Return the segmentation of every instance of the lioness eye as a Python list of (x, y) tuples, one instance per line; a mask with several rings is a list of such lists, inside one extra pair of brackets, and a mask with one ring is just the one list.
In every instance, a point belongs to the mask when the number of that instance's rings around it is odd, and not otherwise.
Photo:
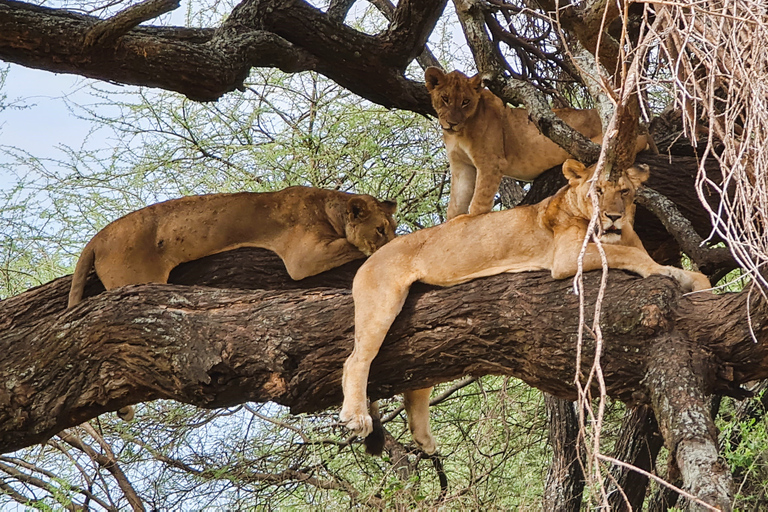
[(602, 195), (603, 193), (603, 189), (600, 187), (596, 187), (596, 192), (598, 195)]
[(469, 99), (464, 99), (462, 102), (462, 106), (466, 106), (470, 103)]
[(442, 96), (442, 99), (444, 103), (448, 104), (449, 100), (449, 97), (447, 95), (443, 95), (445, 96)]
[(623, 189), (622, 188), (621, 193), (622, 195), (626, 195), (631, 191), (627, 188)]
[(386, 235), (386, 231), (384, 227), (378, 227), (377, 230), (378, 234), (382, 236), (384, 236)]

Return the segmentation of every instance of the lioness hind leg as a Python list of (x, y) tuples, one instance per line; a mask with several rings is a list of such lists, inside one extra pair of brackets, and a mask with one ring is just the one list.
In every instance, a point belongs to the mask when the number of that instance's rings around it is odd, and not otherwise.
[(406, 414), (413, 439), (422, 451), (429, 455), (434, 454), (437, 450), (437, 446), (431, 431), (429, 413), (429, 399), (433, 387), (420, 389), (407, 391), (404, 394)]

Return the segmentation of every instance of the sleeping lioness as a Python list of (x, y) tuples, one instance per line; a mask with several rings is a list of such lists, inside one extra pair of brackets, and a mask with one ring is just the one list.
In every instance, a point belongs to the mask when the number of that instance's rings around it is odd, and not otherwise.
[(371, 196), (305, 187), (291, 187), (280, 191), (259, 193), (246, 192), (190, 196), (154, 204), (115, 220), (95, 235), (82, 252), (73, 275), (68, 308), (81, 301), (87, 275), (92, 266), (107, 290), (130, 284), (166, 283), (170, 272), (178, 264), (240, 247), (257, 247), (272, 250), (281, 257), (291, 278), (299, 280), (369, 255), (394, 238), (396, 202), (380, 201)]
[[(541, 133), (530, 120), (526, 108), (508, 108), (501, 99), (485, 88), (480, 75), (469, 78), (458, 70), (445, 74), (439, 68), (429, 67), (425, 72), (425, 80), (442, 129), (451, 171), (451, 189), (447, 215), (448, 220), (464, 212), (474, 215), (490, 212), (503, 175), (526, 181), (532, 181), (544, 171), (562, 163), (570, 156), (566, 151)], [(554, 109), (555, 114), (572, 127), (599, 145), (602, 140), (601, 120), (596, 110), (568, 109)], [(635, 152), (644, 149), (647, 144), (645, 136), (639, 136)]]
[[(363, 437), (372, 432), (372, 421), (366, 409), (366, 389), (369, 369), (392, 323), (400, 311), (413, 283), (419, 281), (434, 285), (451, 286), (477, 278), (508, 272), (550, 270), (554, 279), (571, 277), (577, 272), (577, 261), (592, 213), (592, 200), (587, 196), (594, 167), (588, 169), (574, 159), (563, 163), (563, 172), (569, 183), (554, 195), (537, 204), (477, 216), (461, 215), (443, 224), (399, 237), (380, 249), (363, 264), (355, 276), (353, 287), (355, 310), (355, 349), (345, 362), (342, 381), (344, 397), (340, 418), (350, 430)], [(598, 179), (595, 187), (600, 207), (600, 238), (609, 268), (630, 270), (644, 277), (658, 273), (675, 278), (686, 291), (707, 289), (710, 285), (704, 274), (658, 264), (650, 258), (633, 229), (635, 191), (648, 177), (647, 166), (628, 168), (616, 182)], [(429, 388), (405, 392), (405, 407), (414, 441), (428, 454), (435, 453), (436, 445), (429, 426)], [(601, 258), (595, 243), (589, 243), (583, 259), (583, 271), (601, 269)]]
[[(257, 247), (272, 250), (281, 257), (290, 276), (296, 281), (369, 255), (394, 238), (396, 202), (380, 201), (371, 196), (305, 187), (291, 187), (277, 192), (217, 194), (190, 196), (158, 203), (131, 213), (112, 222), (94, 236), (84, 249), (77, 263), (70, 290), (68, 308), (82, 301), (86, 278), (92, 266), (107, 290), (130, 284), (167, 283), (170, 271), (178, 264), (240, 247)], [(134, 416), (133, 407), (123, 407), (117, 414), (129, 422)]]

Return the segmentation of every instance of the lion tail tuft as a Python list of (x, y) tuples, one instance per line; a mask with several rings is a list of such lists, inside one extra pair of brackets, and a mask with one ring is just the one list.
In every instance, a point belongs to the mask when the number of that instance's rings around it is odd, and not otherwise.
[(384, 428), (382, 424), (377, 402), (371, 402), (369, 409), (373, 424), (373, 430), (364, 440), (364, 445), (368, 454), (375, 456), (379, 456), (382, 454), (385, 442)]

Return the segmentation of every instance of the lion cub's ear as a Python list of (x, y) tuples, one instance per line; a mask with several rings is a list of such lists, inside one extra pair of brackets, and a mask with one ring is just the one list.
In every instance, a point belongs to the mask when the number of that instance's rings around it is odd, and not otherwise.
[(582, 163), (572, 159), (567, 159), (562, 165), (562, 170), (563, 174), (570, 184), (574, 184), (574, 182), (578, 182), (588, 178), (591, 173)]
[(397, 210), (397, 202), (394, 200), (385, 200), (379, 202), (384, 212), (390, 215), (394, 215)]
[(363, 220), (367, 218), (370, 214), (370, 209), (368, 204), (364, 198), (360, 197), (354, 197), (349, 200), (347, 206), (347, 213), (351, 221), (352, 220)]
[(645, 164), (634, 164), (625, 171), (628, 177), (636, 187), (640, 186), (643, 183), (649, 178), (650, 172), (649, 166)]
[(486, 85), (486, 80), (478, 73), (469, 79), (469, 83), (470, 87), (476, 91), (481, 91)]
[(432, 66), (425, 69), (425, 80), (426, 88), (430, 91), (439, 86), (441, 81), (445, 77), (445, 73), (441, 69), (437, 67)]

